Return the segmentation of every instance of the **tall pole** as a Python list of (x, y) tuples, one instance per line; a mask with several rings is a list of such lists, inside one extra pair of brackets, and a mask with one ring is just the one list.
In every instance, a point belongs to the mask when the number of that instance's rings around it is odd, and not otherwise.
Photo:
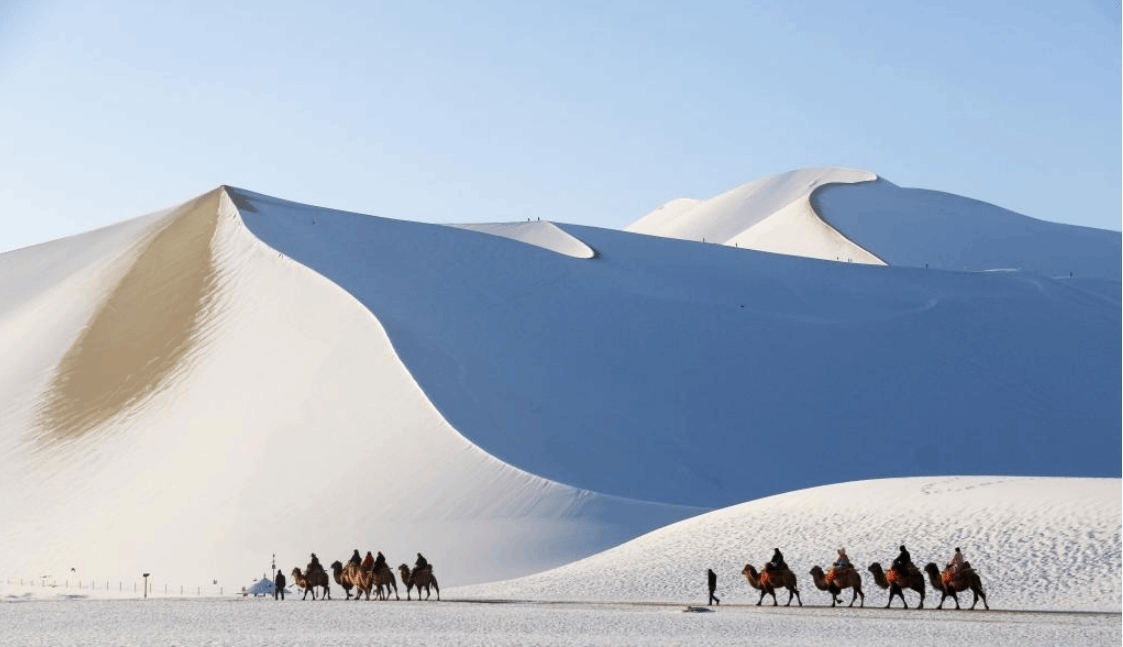
[(147, 573), (143, 573), (144, 581), (144, 599), (148, 598), (147, 597), (148, 587), (148, 578), (150, 574), (150, 573), (145, 572)]

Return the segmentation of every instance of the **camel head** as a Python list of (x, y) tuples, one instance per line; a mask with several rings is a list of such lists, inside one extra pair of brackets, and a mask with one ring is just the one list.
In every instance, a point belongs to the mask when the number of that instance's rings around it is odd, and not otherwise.
[(334, 572), (341, 572), (343, 567), (340, 561), (336, 560), (336, 561), (332, 562), (331, 567)]
[(751, 575), (755, 578), (757, 575), (755, 568), (750, 564), (746, 564), (741, 573), (743, 575)]
[(301, 574), (299, 567), (294, 567), (292, 573), (293, 576), (300, 576)]
[(823, 569), (817, 565), (811, 568), (810, 573), (813, 576), (822, 576), (824, 573)]
[(410, 571), (410, 569), (405, 563), (399, 565), (399, 570), (403, 575), (403, 577), (407, 575)]

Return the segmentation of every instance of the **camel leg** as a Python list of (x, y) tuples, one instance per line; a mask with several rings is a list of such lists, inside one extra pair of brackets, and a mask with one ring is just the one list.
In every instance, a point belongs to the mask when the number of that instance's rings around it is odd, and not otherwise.
[[(925, 594), (923, 590), (919, 591), (920, 596), (920, 600), (918, 604), (918, 609), (923, 609)], [(903, 598), (903, 593), (902, 596)]]
[(758, 602), (755, 606), (761, 606), (761, 604), (766, 593), (765, 589), (761, 589), (760, 598), (759, 596)]
[(974, 596), (974, 599), (970, 610), (974, 610), (979, 599), (981, 598), (984, 604), (984, 609), (989, 610), (986, 599), (985, 594), (980, 588), (972, 588), (972, 592)]

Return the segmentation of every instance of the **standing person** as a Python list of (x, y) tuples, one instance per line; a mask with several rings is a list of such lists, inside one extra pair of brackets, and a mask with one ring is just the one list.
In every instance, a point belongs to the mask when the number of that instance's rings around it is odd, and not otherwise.
[(709, 597), (708, 605), (714, 605), (715, 603), (720, 606), (720, 599), (715, 595), (717, 580), (716, 573), (711, 569), (707, 569), (707, 577)]
[(284, 595), (286, 583), (286, 578), (282, 571), (279, 568), (275, 576), (274, 585), (275, 586), (274, 595), (275, 600), (277, 599), (284, 600)]

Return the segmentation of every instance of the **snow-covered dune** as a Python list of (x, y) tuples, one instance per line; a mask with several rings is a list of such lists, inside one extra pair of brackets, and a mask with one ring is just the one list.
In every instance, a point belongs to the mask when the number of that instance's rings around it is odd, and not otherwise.
[[(222, 186), (171, 209), (87, 234), (0, 255), (0, 390), (0, 519), (0, 554), (9, 555), (0, 578), (55, 576), (64, 569), (109, 580), (147, 571), (183, 583), (258, 579), (274, 554), (286, 573), (316, 551), (327, 563), (358, 549), (382, 550), (392, 563), (411, 563), (419, 550), (438, 566), (445, 586), (514, 577), (568, 563), (693, 515), (783, 492), (859, 479), (946, 474), (1119, 477), (1120, 282), (1081, 273), (965, 272), (841, 263), (543, 221), (458, 227), (390, 220), (305, 205)], [(743, 198), (806, 219), (813, 191), (840, 177), (797, 173)]]
[(871, 250), (890, 265), (937, 268), (959, 271), (1016, 270), (1050, 276), (1073, 276), (1118, 281), (1121, 275), (1121, 233), (1036, 220), (991, 204), (942, 192), (898, 187), (882, 178), (872, 182), (848, 185), (835, 184), (818, 189), (811, 198), (816, 211), (828, 223), (858, 245)]
[[(329, 278), (363, 304), (383, 325), (409, 372), (453, 427), (487, 452), (530, 473), (586, 489), (630, 498), (717, 507), (812, 485), (883, 476), (992, 473), (1117, 476), (1115, 457), (1098, 449), (1118, 443), (1119, 283), (1101, 294), (1099, 282), (1004, 273), (956, 273), (826, 262), (569, 225), (559, 227), (598, 252), (597, 259), (577, 259), (516, 241), (444, 227), (331, 212), (241, 191), (245, 223), (265, 243)], [(834, 459), (834, 438), (862, 438), (863, 454), (848, 462)], [(744, 463), (760, 456), (781, 457), (748, 471)]]
[(854, 243), (825, 223), (813, 210), (810, 199), (816, 190), (827, 185), (871, 182), (878, 178), (873, 173), (852, 169), (824, 168), (820, 169), (802, 169), (759, 179), (707, 200), (683, 198), (671, 201), (627, 226), (625, 231), (707, 242), (813, 258), (875, 264), (884, 264), (876, 255)]
[[(987, 477), (938, 477), (863, 481), (802, 490), (726, 508), (665, 527), (609, 551), (557, 569), (516, 580), (457, 589), (453, 595), (484, 599), (678, 601), (705, 598), (705, 570), (712, 567), (719, 576), (717, 593), (724, 603), (756, 603), (760, 592), (750, 588), (741, 572), (746, 563), (760, 569), (778, 546), (798, 578), (804, 604), (830, 605), (830, 595), (816, 588), (808, 572), (815, 564), (827, 569), (842, 546), (862, 573), (866, 606), (881, 607), (888, 601), (888, 591), (878, 588), (866, 567), (877, 561), (887, 569), (904, 543), (918, 568), (934, 561), (942, 569), (957, 546), (980, 575), (991, 609), (1121, 611), (1121, 480)], [(940, 603), (940, 594), (926, 584), (926, 609)], [(971, 606), (972, 593), (959, 593), (960, 605)], [(919, 596), (911, 590), (905, 593), (910, 607), (915, 607)], [(854, 593), (848, 589), (840, 596), (848, 604)], [(781, 591), (778, 603), (785, 604), (789, 594)], [(950, 599), (943, 608), (955, 608)]]
[(793, 171), (759, 179), (708, 200), (677, 199), (640, 218), (625, 229), (629, 231), (829, 260), (962, 271), (1017, 270), (1050, 276), (1071, 276), (1118, 281), (1122, 262), (1120, 233), (1041, 221), (976, 200), (936, 191), (901, 188), (871, 173), (848, 169), (824, 168)]
[[(19, 375), (6, 372), (3, 453), (0, 552), (15, 557), (3, 575), (59, 576), (72, 566), (85, 577), (112, 579), (149, 569), (166, 582), (230, 581), (240, 571), (258, 572), (274, 552), (287, 568), (305, 563), (311, 550), (327, 559), (346, 558), (354, 547), (382, 549), (394, 563), (413, 563), (415, 551), (425, 552), (450, 584), (531, 572), (575, 559), (701, 510), (696, 508), (622, 500), (552, 482), (502, 463), (479, 450), (446, 423), (402, 366), (377, 320), (347, 293), (250, 236), (225, 192), (219, 190), (170, 213), (54, 244), (75, 252), (51, 255), (51, 266), (61, 278), (37, 300), (13, 289), (0, 332)], [(212, 288), (202, 296), (183, 290), (184, 276), (211, 275)], [(131, 358), (142, 351), (163, 360), (139, 367)], [(199, 229), (210, 227), (207, 246), (191, 248)], [(93, 262), (83, 250), (100, 250), (106, 257)]]

